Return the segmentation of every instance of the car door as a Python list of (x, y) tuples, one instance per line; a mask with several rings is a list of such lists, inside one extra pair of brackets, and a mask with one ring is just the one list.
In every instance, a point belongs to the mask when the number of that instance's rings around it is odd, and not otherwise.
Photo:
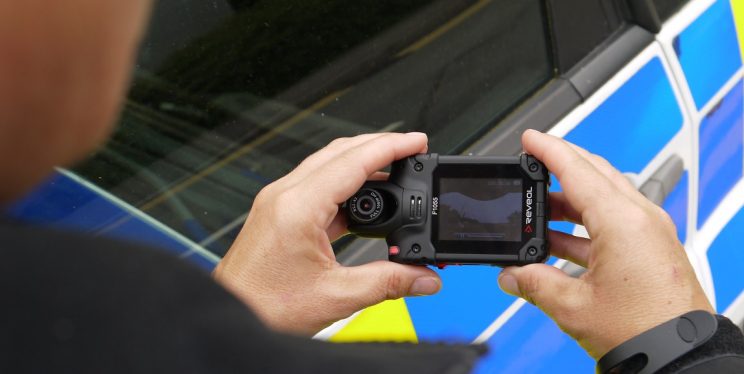
[[(732, 241), (741, 228), (740, 199), (742, 120), (741, 62), (730, 3), (726, 1), (690, 2), (656, 2), (650, 17), (630, 16), (634, 24), (597, 48), (572, 70), (547, 85), (548, 93), (540, 93), (466, 151), (475, 154), (490, 154), (518, 148), (518, 137), (525, 128), (536, 127), (565, 138), (607, 158), (642, 190), (664, 207), (677, 225), (679, 238), (683, 243), (700, 280), (719, 311), (742, 324), (742, 282), (734, 269), (744, 265)], [(478, 372), (579, 372), (592, 370), (594, 362), (543, 313), (521, 300), (499, 300), (500, 295), (494, 280), (498, 271), (449, 268), (439, 272), (445, 286), (441, 294), (430, 298), (411, 298), (378, 306), (379, 311), (365, 310), (337, 331), (332, 330), (331, 339), (351, 339), (369, 330), (381, 331), (397, 303), (397, 314), (409, 313), (409, 333), (398, 338), (439, 340), (456, 339), (487, 343), (491, 349), (489, 356), (478, 368)], [(563, 84), (563, 78), (580, 94), (580, 104), (573, 106), (569, 95), (551, 87)], [(553, 223), (553, 229), (586, 236), (584, 228), (564, 223)], [(562, 261), (554, 261), (555, 265), (574, 273), (579, 270)], [(594, 89), (583, 89), (586, 82), (594, 83)], [(567, 115), (555, 108), (571, 108)], [(554, 181), (552, 190), (560, 190), (560, 185)], [(641, 20), (655, 18), (657, 22), (647, 23)], [(575, 78), (577, 71), (585, 77)]]

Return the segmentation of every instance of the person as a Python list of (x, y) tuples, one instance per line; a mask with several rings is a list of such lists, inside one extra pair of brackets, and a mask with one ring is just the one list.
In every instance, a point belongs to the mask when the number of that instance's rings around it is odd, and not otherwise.
[[(0, 316), (0, 372), (438, 372), (457, 373), (470, 371), (486, 348), (477, 345), (407, 344), (335, 344), (308, 339), (312, 334), (362, 308), (387, 299), (436, 293), (442, 285), (436, 273), (429, 269), (381, 261), (349, 268), (336, 263), (330, 242), (345, 233), (345, 221), (337, 205), (348, 198), (369, 178), (385, 178), (378, 171), (397, 159), (428, 150), (426, 134), (366, 134), (336, 141), (304, 160), (295, 170), (262, 190), (233, 246), (211, 276), (161, 251), (129, 243), (19, 223), (6, 218), (0, 219), (3, 259), (0, 263), (0, 289), (5, 301)], [(647, 201), (608, 162), (560, 139), (530, 130), (523, 135), (523, 149), (541, 159), (560, 181), (565, 192), (551, 194), (552, 219), (584, 224), (592, 240), (551, 231), (552, 253), (589, 269), (578, 280), (545, 263), (505, 269), (497, 280), (504, 290), (537, 305), (596, 359), (680, 315), (695, 310), (714, 313), (676, 236), (674, 225), (664, 211)], [(136, 48), (149, 8), (149, 0), (114, 1), (80, 0), (59, 1), (0, 2), (0, 137), (0, 203), (6, 205), (41, 181), (57, 165), (70, 165), (86, 156), (106, 138), (120, 106)], [(741, 332), (724, 317), (717, 316), (717, 331), (708, 341), (664, 366), (663, 372), (706, 369), (740, 371), (744, 368), (744, 353)], [(293, 209), (298, 201), (304, 202), (301, 215)]]

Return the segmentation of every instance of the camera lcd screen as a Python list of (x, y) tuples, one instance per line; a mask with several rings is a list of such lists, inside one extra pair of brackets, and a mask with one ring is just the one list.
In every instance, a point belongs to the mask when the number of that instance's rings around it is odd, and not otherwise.
[(521, 233), (522, 213), (522, 179), (502, 178), (439, 178), (439, 188), (438, 239), (442, 241), (518, 241), (522, 239)]

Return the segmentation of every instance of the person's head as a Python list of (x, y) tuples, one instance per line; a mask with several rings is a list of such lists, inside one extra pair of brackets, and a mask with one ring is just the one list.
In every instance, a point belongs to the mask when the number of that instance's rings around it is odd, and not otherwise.
[(70, 0), (60, 1), (38, 0), (0, 1), (0, 115), (0, 204), (9, 202), (43, 179), (55, 165), (69, 165), (85, 156), (106, 139), (115, 120), (127, 86), (132, 63), (150, 6), (150, 0)]

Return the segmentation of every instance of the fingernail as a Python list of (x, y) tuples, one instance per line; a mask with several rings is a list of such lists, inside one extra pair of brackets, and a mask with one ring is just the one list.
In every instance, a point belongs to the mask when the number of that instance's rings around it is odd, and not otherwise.
[(406, 134), (406, 135), (417, 136), (426, 136), (426, 134), (422, 132), (409, 132), (407, 133)]
[(438, 292), (440, 288), (440, 284), (439, 280), (433, 277), (422, 277), (415, 280), (412, 285), (410, 290), (410, 294), (418, 296), (423, 295), (430, 295), (434, 294)]
[(501, 289), (505, 292), (512, 295), (517, 296), (519, 295), (519, 290), (517, 282), (515, 277), (509, 274), (502, 272), (498, 278), (498, 282)]

